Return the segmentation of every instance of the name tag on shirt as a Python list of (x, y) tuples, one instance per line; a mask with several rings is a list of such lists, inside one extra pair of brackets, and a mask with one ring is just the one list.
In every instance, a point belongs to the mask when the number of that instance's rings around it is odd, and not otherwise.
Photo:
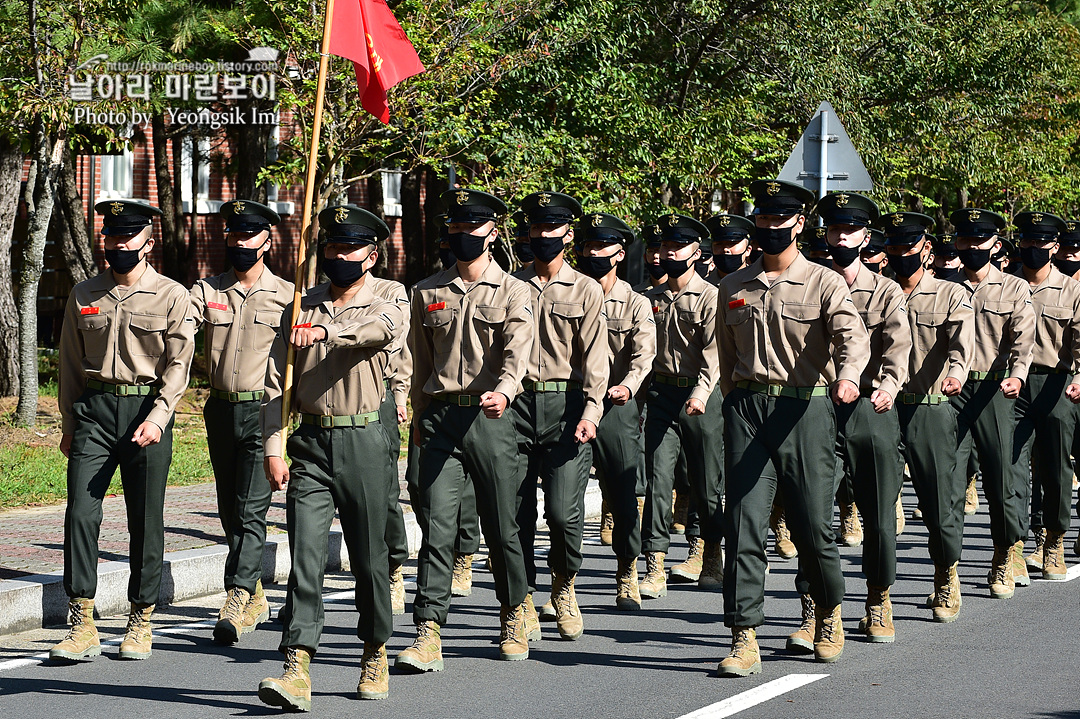
[(292, 329), (303, 328), (311, 328), (312, 324), (309, 322), (305, 323), (303, 323), (294, 325)]
[(213, 302), (208, 302), (207, 304), (208, 308), (218, 310), (227, 310), (229, 307), (225, 304)]
[(740, 299), (729, 301), (728, 306), (729, 309), (736, 309), (745, 306), (745, 300), (740, 298)]
[(447, 303), (443, 302), (436, 303), (430, 304), (426, 307), (426, 312), (431, 312), (445, 309)]
[(100, 308), (98, 307), (84, 307), (80, 309), (81, 315), (95, 315), (99, 314)]

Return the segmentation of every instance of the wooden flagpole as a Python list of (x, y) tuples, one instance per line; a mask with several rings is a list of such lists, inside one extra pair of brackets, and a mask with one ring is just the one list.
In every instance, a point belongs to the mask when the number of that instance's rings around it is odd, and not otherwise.
[[(290, 330), (296, 323), (300, 313), (301, 295), (306, 276), (306, 261), (308, 242), (311, 232), (315, 185), (325, 91), (329, 64), (329, 48), (333, 16), (334, 0), (327, 0), (318, 77), (314, 119), (308, 157), (301, 231), (299, 240), (294, 283), (294, 294)], [(295, 346), (287, 339), (287, 355), (284, 376), (281, 432), (284, 447), (290, 425), (292, 387), (295, 359)]]

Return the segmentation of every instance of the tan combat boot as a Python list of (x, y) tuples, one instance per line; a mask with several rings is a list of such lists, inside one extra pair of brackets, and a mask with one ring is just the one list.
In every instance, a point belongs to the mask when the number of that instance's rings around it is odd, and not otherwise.
[(641, 609), (641, 597), (639, 591), (636, 557), (632, 558), (617, 557), (618, 565), (616, 580), (617, 589), (616, 600), (616, 605), (619, 610), (626, 611), (636, 611)]
[(849, 504), (842, 504), (840, 507), (841, 521), (841, 535), (843, 543), (849, 547), (855, 547), (860, 546), (863, 540), (863, 532), (856, 505), (853, 503)]
[(119, 650), (119, 659), (140, 660), (150, 657), (152, 653), (152, 629), (150, 621), (155, 605), (141, 606), (131, 603), (125, 635)]
[(871, 643), (890, 643), (895, 641), (895, 632), (892, 606), (888, 587), (874, 587), (867, 585), (867, 597), (865, 606), (866, 615), (860, 623), (860, 630), (864, 631)]
[(388, 663), (385, 644), (377, 644), (365, 641), (363, 654), (361, 660), (361, 670), (359, 682), (357, 688), (357, 698), (364, 700), (377, 700), (386, 698), (388, 694)]
[(472, 572), (473, 554), (465, 554), (455, 553), (453, 568), (451, 595), (459, 597), (466, 597), (471, 595), (472, 591)]
[(401, 652), (397, 657), (395, 663), (395, 668), (405, 671), (416, 673), (443, 670), (444, 664), (441, 649), (441, 632), (440, 627), (435, 621), (424, 621), (416, 624), (416, 637), (412, 645)]
[(641, 529), (643, 522), (643, 514), (645, 499), (642, 495), (636, 498), (638, 510), (639, 520), (639, 530)]
[(732, 632), (733, 636), (731, 652), (718, 666), (718, 675), (722, 677), (743, 677), (761, 672), (760, 652), (756, 638), (756, 630), (751, 627), (733, 627)]
[(688, 492), (679, 493), (673, 490), (673, 508), (672, 523), (670, 529), (670, 534), (682, 535), (685, 534), (685, 530), (688, 519), (690, 497)]
[(995, 547), (991, 568), (988, 580), (991, 597), (998, 599), (1008, 599), (1013, 597), (1015, 589), (1013, 570), (1014, 564), (1012, 560), (1014, 551), (1012, 544), (1002, 547)]
[(975, 514), (979, 507), (979, 499), (976, 484), (976, 476), (974, 475), (969, 478), (965, 493), (965, 498), (964, 515), (971, 516)]
[(895, 514), (896, 518), (896, 535), (898, 536), (902, 534), (906, 526), (906, 520), (901, 498), (899, 495), (896, 502)]
[(610, 511), (606, 501), (602, 502), (602, 515), (600, 533), (600, 541), (603, 546), (611, 546), (613, 538), (614, 520), (613, 515)]
[(652, 551), (646, 553), (646, 573), (639, 585), (639, 591), (642, 598), (647, 599), (654, 599), (664, 597), (667, 593), (666, 578), (664, 570), (665, 553)]
[(577, 640), (583, 633), (583, 620), (576, 599), (576, 594), (574, 589), (575, 575), (568, 577), (553, 573), (552, 590), (552, 603), (557, 613), (557, 628), (562, 639)]
[(786, 646), (788, 650), (804, 654), (812, 653), (814, 649), (814, 642), (817, 630), (817, 626), (814, 601), (809, 594), (801, 594), (800, 598), (802, 611), (802, 621), (799, 629), (788, 637)]
[(770, 516), (770, 526), (774, 534), (775, 540), (775, 550), (777, 555), (784, 560), (789, 560), (797, 556), (798, 552), (791, 539), (791, 535), (786, 523), (785, 511), (780, 507), (774, 504)]
[(949, 623), (956, 620), (962, 605), (962, 600), (956, 562), (949, 566), (935, 566), (935, 591), (930, 605), (933, 613), (933, 621), (941, 623)]
[(837, 605), (830, 610), (819, 606), (815, 606), (815, 615), (817, 630), (814, 641), (814, 652), (816, 661), (824, 663), (831, 663), (837, 661), (843, 652), (844, 642), (844, 635), (841, 614), (841, 606)]
[(540, 621), (535, 607), (532, 593), (527, 593), (524, 603), (524, 629), (526, 637), (529, 641), (536, 641), (542, 639), (542, 633)]
[(228, 590), (226, 602), (221, 613), (221, 617), (214, 627), (213, 635), (215, 640), (220, 643), (234, 643), (238, 641), (243, 632), (244, 615), (246, 607), (251, 597), (248, 591), (240, 587), (233, 587)]
[(723, 590), (724, 555), (720, 543), (705, 543), (702, 562), (702, 569), (698, 581), (698, 588), (719, 591)]
[(1024, 540), (1021, 539), (1013, 545), (1012, 558), (1014, 582), (1015, 586), (1022, 587), (1030, 586), (1031, 581), (1028, 573), (1024, 555)]
[(704, 542), (698, 537), (690, 535), (687, 539), (689, 548), (687, 558), (684, 562), (674, 565), (670, 571), (670, 579), (671, 583), (684, 582), (694, 582), (698, 581), (702, 570)]
[(50, 650), (49, 655), (50, 660), (69, 661), (83, 661), (102, 654), (100, 640), (93, 617), (94, 605), (94, 600), (85, 598), (71, 598), (69, 602), (69, 616), (70, 628), (68, 634)]
[(390, 565), (390, 595), (393, 615), (401, 615), (405, 613), (406, 597), (403, 575), (402, 565)]
[(553, 622), (557, 620), (557, 613), (549, 595), (549, 600), (542, 605), (537, 612), (539, 621), (544, 622)]
[(1025, 565), (1030, 569), (1041, 570), (1043, 565), (1043, 553), (1046, 535), (1046, 530), (1043, 528), (1037, 528), (1033, 533), (1035, 544), (1035, 548), (1032, 553), (1025, 557)]
[(292, 711), (311, 711), (311, 694), (310, 663), (313, 651), (304, 647), (288, 647), (285, 651), (284, 674), (278, 678), (266, 678), (259, 683), (258, 694), (260, 700), (269, 705)]
[(500, 610), (501, 627), (500, 638), (500, 659), (507, 661), (526, 660), (529, 654), (528, 640), (525, 629), (526, 625), (525, 602), (515, 607), (502, 606)]
[(1064, 539), (1065, 533), (1053, 530), (1047, 530), (1043, 553), (1044, 559), (1042, 569), (1042, 579), (1061, 581), (1067, 579), (1067, 568), (1065, 562)]
[(244, 628), (243, 633), (249, 633), (255, 630), (260, 623), (269, 620), (270, 616), (270, 608), (261, 580), (257, 580), (254, 594), (252, 594), (245, 608), (244, 619)]

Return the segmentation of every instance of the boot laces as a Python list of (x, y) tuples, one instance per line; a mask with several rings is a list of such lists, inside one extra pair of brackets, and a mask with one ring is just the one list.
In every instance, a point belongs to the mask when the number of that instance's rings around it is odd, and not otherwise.
[(848, 506), (843, 519), (843, 535), (855, 534), (857, 529), (856, 524), (858, 520), (855, 507), (854, 505), (848, 505)]
[(225, 605), (225, 616), (237, 616), (242, 612), (248, 601), (239, 589), (234, 588), (230, 591), (228, 599)]
[(430, 622), (422, 622), (416, 626), (417, 635), (415, 641), (414, 639), (413, 647), (422, 648), (425, 644), (434, 640), (435, 632)]
[(835, 635), (840, 625), (840, 622), (835, 612), (822, 617), (820, 623), (822, 640), (828, 642), (833, 642), (835, 639)]
[(886, 624), (886, 609), (883, 599), (881, 602), (872, 604), (867, 607), (869, 624), (884, 627)]
[(467, 559), (468, 555), (458, 554), (455, 558), (453, 570), (454, 574), (460, 574), (466, 571), (469, 566)]
[(691, 562), (695, 559), (701, 558), (703, 554), (703, 547), (704, 543), (699, 537), (690, 537), (689, 550), (687, 562)]
[(815, 606), (812, 598), (808, 595), (801, 595), (802, 611), (802, 623), (799, 630), (813, 634), (815, 626)]
[(284, 672), (282, 679), (288, 681), (294, 679), (299, 678), (301, 670), (301, 662), (299, 654), (296, 650), (290, 648), (286, 653), (285, 657)]
[(777, 541), (790, 541), (790, 532), (787, 527), (786, 520), (782, 514), (778, 521), (774, 530)]
[(569, 579), (562, 579), (559, 585), (558, 590), (551, 599), (556, 608), (559, 613), (565, 613), (571, 616), (575, 615), (572, 599), (572, 585)]
[(81, 632), (84, 625), (84, 611), (82, 605), (76, 602), (69, 602), (69, 630), (64, 640), (72, 640)]
[(371, 653), (366, 652), (362, 658), (361, 675), (361, 683), (376, 682), (379, 680), (381, 672), (380, 652), (376, 651), (369, 652)]
[(150, 623), (147, 609), (136, 609), (129, 614), (128, 621), (126, 627), (126, 634), (132, 635), (137, 641), (147, 635), (150, 630)]
[(646, 559), (646, 574), (648, 579), (656, 579), (658, 575), (662, 576), (662, 566), (656, 553), (648, 553)]
[(751, 630), (743, 630), (736, 634), (730, 654), (734, 658), (741, 658), (750, 651), (751, 643), (753, 639)]
[(509, 609), (501, 628), (500, 642), (505, 642), (513, 640), (523, 631), (524, 617), (523, 606), (519, 606)]
[(602, 522), (602, 529), (612, 530), (614, 527), (614, 518), (612, 513), (608, 512), (603, 515)]
[(1001, 556), (995, 556), (992, 571), (992, 584), (1002, 584), (1006, 583), (1006, 579), (1011, 560), (1011, 548), (1001, 554)]

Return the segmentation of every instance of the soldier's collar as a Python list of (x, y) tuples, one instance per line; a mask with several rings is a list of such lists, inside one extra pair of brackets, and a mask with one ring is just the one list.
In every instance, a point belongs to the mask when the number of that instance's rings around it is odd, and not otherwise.
[(794, 284), (805, 284), (811, 263), (799, 252), (786, 269), (778, 276), (770, 282), (767, 277), (763, 264), (763, 258), (759, 258), (750, 266), (758, 268), (756, 276), (765, 287), (770, 287), (779, 282), (788, 282)]
[(605, 302), (610, 301), (627, 302), (631, 296), (633, 290), (628, 283), (617, 278), (610, 291), (604, 297)]
[[(437, 286), (444, 287), (451, 285), (456, 285), (464, 289), (465, 283), (461, 276), (456, 263), (451, 266), (438, 275), (436, 282)], [(492, 258), (477, 282), (486, 284), (497, 287), (500, 285), (501, 278), (504, 273), (499, 265)]]
[(1060, 290), (1064, 288), (1065, 284), (1065, 275), (1059, 271), (1056, 267), (1051, 266), (1050, 272), (1045, 280), (1036, 287), (1036, 289), (1043, 288), (1048, 288)]
[(230, 268), (225, 275), (226, 281), (222, 288), (223, 290), (236, 289), (237, 291), (249, 293), (268, 288), (265, 282), (270, 274), (270, 270), (264, 264), (262, 272), (250, 288), (245, 290), (242, 286), (234, 268)]
[[(128, 287), (123, 297), (126, 298), (140, 292), (146, 292), (153, 293), (156, 289), (151, 285), (156, 283), (158, 278), (158, 274), (154, 268), (147, 261), (146, 268), (134, 284)], [(110, 292), (119, 286), (111, 270), (106, 270), (105, 274), (108, 276), (108, 283), (107, 288)]]
[(850, 287), (851, 290), (857, 289), (867, 291), (873, 291), (878, 286), (878, 277), (872, 272), (860, 261), (858, 271), (856, 275), (854, 283)]

